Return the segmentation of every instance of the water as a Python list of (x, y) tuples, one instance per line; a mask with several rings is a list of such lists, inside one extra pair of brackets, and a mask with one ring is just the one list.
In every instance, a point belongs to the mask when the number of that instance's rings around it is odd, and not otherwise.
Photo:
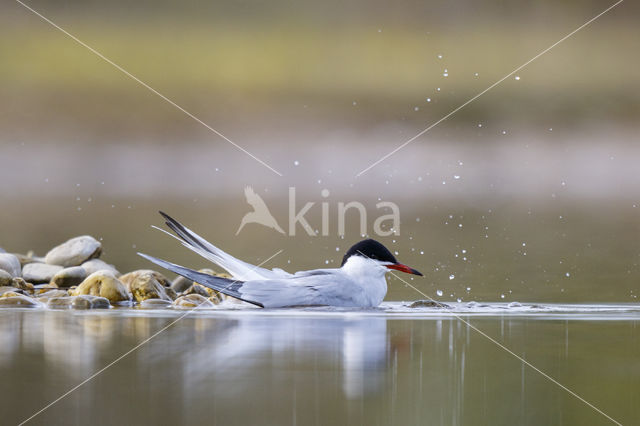
[(113, 309), (105, 312), (0, 309), (0, 408), (4, 424), (17, 424), (165, 327), (169, 327), (32, 420), (32, 424), (278, 424), (424, 424), (429, 425), (612, 424), (606, 418), (536, 372), (471, 328), (476, 327), (589, 401), (622, 424), (639, 424), (640, 366), (639, 306), (624, 304), (577, 305), (498, 303), (454, 303), (448, 308), (409, 308), (407, 303), (394, 302), (375, 310), (309, 309), (266, 310), (256, 309), (223, 309), (193, 312), (162, 310)]

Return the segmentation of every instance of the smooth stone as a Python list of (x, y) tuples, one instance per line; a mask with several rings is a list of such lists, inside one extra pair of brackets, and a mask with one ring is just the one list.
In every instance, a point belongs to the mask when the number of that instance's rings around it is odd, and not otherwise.
[(156, 278), (156, 274), (152, 271), (136, 274), (129, 282), (128, 288), (132, 294), (134, 299), (138, 302), (149, 299), (161, 299), (169, 301), (173, 300), (167, 295), (164, 287)]
[(211, 296), (211, 295), (207, 290), (207, 288), (198, 283), (194, 283), (185, 291), (180, 294), (180, 296), (185, 296), (191, 294), (198, 294), (206, 298), (212, 297)]
[(34, 290), (34, 285), (30, 283), (27, 283), (23, 278), (19, 277), (16, 277), (12, 279), (11, 285), (26, 292), (33, 292)]
[(17, 257), (22, 267), (27, 264), (32, 263), (45, 263), (44, 258), (42, 257), (38, 257), (34, 256), (33, 252), (26, 253), (28, 254), (13, 253), (13, 255)]
[(6, 293), (19, 293), (19, 294), (23, 293), (22, 290), (19, 289), (11, 286), (4, 286), (0, 287), (0, 297)]
[(111, 306), (108, 299), (99, 296), (83, 295), (78, 296), (56, 297), (48, 299), (46, 307), (50, 309), (76, 309), (80, 310), (91, 309), (109, 309)]
[(438, 302), (433, 300), (419, 300), (414, 302), (409, 305), (410, 308), (428, 307), (445, 308), (449, 308), (449, 306), (443, 303)]
[(118, 278), (121, 274), (115, 267), (114, 265), (107, 263), (100, 259), (92, 259), (81, 264), (81, 265), (87, 272), (87, 274), (91, 274), (100, 270), (110, 270)]
[(165, 276), (158, 272), (153, 270), (145, 269), (141, 269), (130, 272), (119, 277), (119, 278), (127, 288), (130, 293), (130, 284), (138, 277), (146, 274), (150, 274), (164, 287), (170, 287), (171, 283)]
[(173, 302), (173, 307), (180, 309), (191, 309), (195, 308), (202, 309), (208, 309), (215, 308), (215, 304), (203, 296), (196, 294), (191, 294), (180, 297)]
[(53, 277), (64, 268), (62, 266), (52, 265), (41, 263), (31, 263), (24, 266), (22, 273), (24, 280), (35, 284), (44, 283), (50, 282)]
[(8, 272), (2, 269), (0, 269), (0, 286), (10, 286), (12, 282), (13, 278), (13, 276)]
[(19, 259), (15, 255), (7, 253), (0, 253), (0, 270), (3, 270), (10, 274), (13, 277), (19, 277), (22, 275), (21, 270), (21, 265)]
[(182, 276), (179, 276), (172, 282), (171, 287), (176, 293), (180, 293), (184, 292), (192, 286), (193, 282), (193, 281), (187, 278)]
[(129, 301), (129, 296), (123, 283), (117, 279), (111, 271), (107, 270), (101, 270), (89, 275), (74, 291), (69, 293), (75, 296), (82, 295), (88, 295), (104, 297), (112, 303), (122, 301)]
[(55, 285), (53, 284), (48, 283), (50, 284), (44, 284), (34, 285), (34, 295), (37, 296), (45, 293), (51, 291), (60, 289)]
[(89, 275), (85, 269), (79, 265), (75, 267), (65, 268), (54, 275), (50, 283), (57, 285), (59, 287), (67, 288), (81, 284), (84, 279)]
[(101, 243), (91, 236), (80, 236), (71, 239), (50, 250), (45, 257), (45, 263), (52, 265), (59, 265), (65, 267), (78, 266), (91, 259), (99, 257), (101, 253), (102, 247)]
[(147, 299), (140, 302), (140, 308), (151, 309), (166, 308), (171, 306), (172, 302), (166, 300), (158, 299)]
[(64, 297), (68, 296), (68, 292), (65, 290), (56, 289), (48, 291), (47, 291), (43, 293), (37, 294), (35, 296), (39, 301), (44, 302), (48, 301), (52, 298), (57, 298)]
[(0, 307), (36, 307), (40, 306), (40, 303), (34, 299), (25, 295), (11, 292), (8, 292), (3, 294), (0, 298)]

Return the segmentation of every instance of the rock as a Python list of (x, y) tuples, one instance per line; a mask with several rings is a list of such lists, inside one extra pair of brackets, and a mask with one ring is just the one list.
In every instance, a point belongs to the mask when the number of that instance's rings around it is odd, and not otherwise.
[(180, 293), (184, 292), (192, 286), (193, 282), (187, 278), (182, 276), (178, 276), (173, 282), (171, 285), (171, 287), (176, 293)]
[(111, 307), (108, 299), (102, 297), (87, 295), (78, 295), (80, 296), (60, 297), (50, 298), (47, 302), (47, 308), (52, 309), (108, 309)]
[(34, 295), (37, 296), (53, 290), (58, 290), (58, 288), (56, 285), (52, 284), (48, 283), (50, 284), (43, 284), (35, 285), (34, 288)]
[(140, 307), (146, 309), (153, 309), (166, 308), (171, 306), (173, 304), (169, 301), (160, 299), (145, 299), (147, 300), (143, 300), (140, 304)]
[(12, 282), (13, 278), (11, 274), (8, 272), (2, 269), (0, 269), (0, 286), (10, 286)]
[(40, 257), (35, 257), (33, 253), (34, 252), (30, 252), (25, 255), (25, 254), (14, 253), (13, 255), (17, 257), (22, 267), (27, 264), (32, 263), (45, 263), (44, 258)]
[(145, 269), (140, 270), (136, 270), (123, 275), (119, 278), (125, 285), (128, 291), (131, 292), (130, 288), (130, 284), (138, 277), (146, 274), (150, 274), (164, 287), (170, 287), (171, 283), (165, 276), (160, 273), (156, 271)]
[(21, 277), (21, 267), (19, 259), (15, 255), (7, 253), (0, 253), (0, 270), (3, 270), (10, 274), (13, 277)]
[(196, 294), (191, 294), (180, 297), (173, 302), (173, 307), (180, 309), (191, 309), (195, 308), (202, 309), (208, 309), (215, 308), (215, 304), (203, 296)]
[(70, 294), (75, 296), (82, 295), (88, 295), (104, 297), (112, 303), (122, 301), (129, 301), (129, 296), (123, 283), (117, 279), (111, 271), (107, 270), (103, 270), (95, 272), (90, 275), (74, 290)]
[(51, 283), (59, 287), (67, 288), (78, 285), (84, 281), (88, 275), (87, 271), (81, 266), (72, 267), (63, 269), (54, 275), (51, 281)]
[(121, 275), (119, 271), (115, 268), (115, 266), (107, 263), (99, 259), (92, 259), (88, 261), (81, 264), (82, 267), (86, 270), (87, 274), (91, 274), (100, 270), (110, 270), (117, 278)]
[(17, 293), (23, 293), (23, 291), (17, 288), (9, 286), (1, 286), (0, 289), (0, 297), (6, 293), (10, 292)]
[(11, 284), (12, 286), (22, 290), (25, 292), (33, 293), (34, 289), (34, 285), (30, 283), (27, 283), (23, 278), (19, 277), (15, 277), (14, 279), (13, 277)]
[(152, 271), (147, 271), (135, 275), (129, 282), (128, 287), (134, 298), (138, 302), (148, 299), (160, 299), (170, 301), (172, 300), (167, 294), (164, 287), (156, 278), (156, 274)]
[(212, 297), (211, 296), (211, 295), (207, 290), (207, 288), (197, 283), (193, 283), (188, 289), (180, 294), (180, 296), (185, 296), (191, 294), (197, 294), (201, 295), (206, 298)]
[(32, 298), (18, 293), (8, 292), (3, 294), (0, 298), (0, 307), (19, 307), (23, 308), (28, 307), (37, 307), (41, 306), (39, 302)]
[(431, 307), (442, 308), (451, 308), (447, 305), (433, 300), (417, 300), (409, 305), (410, 308)]
[(49, 283), (54, 276), (64, 268), (62, 266), (52, 265), (41, 263), (30, 263), (25, 265), (22, 272), (22, 276), (25, 281), (33, 283)]
[(100, 256), (102, 248), (101, 243), (90, 236), (80, 236), (71, 239), (49, 251), (45, 257), (45, 263), (52, 265), (60, 265), (64, 267), (78, 266), (89, 260)]
[(165, 287), (165, 291), (169, 297), (172, 301), (176, 300), (178, 297), (177, 293), (170, 287)]
[(56, 290), (52, 290), (37, 294), (36, 295), (37, 300), (41, 302), (46, 302), (51, 299), (54, 298), (59, 298), (68, 296), (68, 292), (66, 290), (54, 289)]

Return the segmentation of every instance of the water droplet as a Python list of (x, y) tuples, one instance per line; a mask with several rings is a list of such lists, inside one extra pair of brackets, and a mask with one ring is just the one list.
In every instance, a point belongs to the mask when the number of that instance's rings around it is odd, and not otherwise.
[(519, 76), (515, 76), (515, 80), (520, 80), (520, 77)]
[(419, 111), (419, 107), (417, 106), (415, 106), (414, 109), (414, 111)]
[(455, 275), (453, 274), (452, 273), (449, 277), (450, 281), (451, 280), (455, 279)]
[(454, 177), (453, 175), (454, 179), (458, 180), (459, 178), (460, 180), (460, 175), (454, 175)]
[(499, 296), (503, 299), (506, 297), (504, 296), (506, 295), (502, 294)]
[(427, 102), (431, 102), (431, 98), (427, 98), (426, 100)]
[(443, 295), (443, 291), (442, 290), (438, 290), (437, 289), (436, 294), (441, 297)]
[(436, 56), (439, 58), (437, 59), (442, 59), (443, 57), (444, 56), (440, 54)]
[(295, 160), (294, 163), (295, 166), (298, 166), (300, 164), (298, 160)]

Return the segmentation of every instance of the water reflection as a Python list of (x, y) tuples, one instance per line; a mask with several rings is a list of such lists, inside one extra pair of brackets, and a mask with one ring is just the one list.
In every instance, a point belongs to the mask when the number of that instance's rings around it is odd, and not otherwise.
[[(72, 424), (89, 416), (105, 423), (214, 424), (460, 424), (599, 424), (601, 419), (591, 410), (484, 339), (455, 318), (442, 316), (406, 318), (382, 313), (374, 315), (349, 312), (323, 314), (220, 312), (187, 316), (43, 414), (35, 424)], [(183, 313), (167, 312), (112, 311), (100, 313), (0, 310), (0, 393), (0, 411), (7, 414), (7, 423), (19, 422), (176, 319)], [(626, 424), (640, 417), (638, 405), (616, 395), (640, 392), (640, 370), (636, 367), (640, 352), (636, 320), (607, 321), (550, 317), (546, 319), (497, 315), (471, 318), (478, 327), (603, 408), (616, 414)]]

